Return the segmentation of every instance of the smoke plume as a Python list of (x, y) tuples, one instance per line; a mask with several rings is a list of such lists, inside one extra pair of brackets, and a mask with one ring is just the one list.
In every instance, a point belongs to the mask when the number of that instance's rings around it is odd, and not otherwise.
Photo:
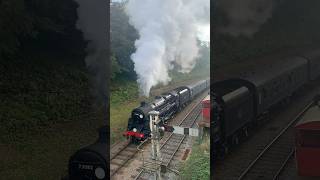
[(107, 70), (107, 66), (106, 64), (108, 57), (107, 47), (108, 43), (107, 32), (108, 34), (107, 23), (107, 13), (108, 13), (107, 9), (108, 5), (107, 1), (99, 0), (75, 0), (78, 2), (79, 6), (77, 10), (78, 14), (78, 18), (77, 27), (83, 32), (84, 38), (88, 41), (87, 50), (87, 55), (85, 59), (86, 64), (89, 70), (93, 77), (92, 81), (94, 86), (92, 89), (93, 93), (97, 98), (98, 102), (101, 102), (105, 100), (107, 80), (106, 74)]
[(266, 22), (272, 15), (273, 10), (275, 1), (271, 0), (216, 0), (215, 6), (224, 13), (227, 17), (227, 21), (228, 23), (221, 27), (216, 30), (219, 32), (228, 33), (234, 36), (244, 35), (250, 37), (256, 32), (258, 31), (260, 26)]
[(131, 57), (134, 63), (134, 68), (138, 76), (138, 81), (142, 95), (149, 96), (150, 89), (157, 84), (167, 84), (171, 79), (168, 74), (169, 70), (176, 68), (183, 73), (187, 73), (191, 71), (195, 64), (198, 56), (199, 50), (197, 46), (197, 37), (208, 37), (206, 36), (198, 36), (205, 33), (201, 27), (209, 27), (210, 15), (210, 0), (143, 0), (129, 0), (126, 6), (126, 11), (130, 19), (130, 24), (134, 26), (139, 33), (140, 37), (135, 43), (136, 51)]

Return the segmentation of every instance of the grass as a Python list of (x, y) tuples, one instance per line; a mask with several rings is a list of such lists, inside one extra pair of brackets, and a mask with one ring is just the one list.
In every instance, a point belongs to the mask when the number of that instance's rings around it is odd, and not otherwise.
[(133, 109), (139, 105), (139, 101), (137, 100), (131, 100), (133, 101), (128, 101), (114, 105), (110, 106), (110, 115), (111, 139), (111, 144), (115, 143), (117, 141), (126, 139), (122, 136), (122, 134), (126, 129), (128, 121), (128, 119), (132, 110)]
[(84, 146), (93, 143), (96, 139), (98, 134), (97, 129), (102, 122), (102, 119), (80, 119), (76, 122), (61, 123), (53, 125), (44, 129), (33, 132), (19, 134), (20, 139), (12, 141), (8, 144), (0, 144), (0, 177), (6, 177), (6, 179), (16, 180), (56, 180), (67, 174), (68, 161), (70, 157), (75, 151)]
[(132, 81), (120, 81), (122, 82), (113, 83), (112, 92), (111, 90), (110, 107), (110, 117), (111, 139), (111, 144), (115, 143), (117, 141), (125, 139), (122, 135), (122, 133), (126, 130), (128, 119), (132, 110), (133, 109), (139, 105), (143, 98), (139, 98), (138, 86), (136, 82)]
[(75, 65), (68, 65), (62, 64), (49, 57), (42, 57), (39, 56), (26, 59), (13, 59), (2, 61), (2, 66), (0, 66), (0, 73), (2, 76), (0, 83), (0, 97), (1, 101), (0, 108), (0, 177), (4, 177), (11, 180), (43, 180), (41, 179), (52, 180), (61, 179), (62, 176), (66, 174), (69, 157), (77, 150), (81, 147), (93, 143), (96, 139), (98, 134), (97, 129), (103, 124), (102, 111), (95, 115), (85, 116), (83, 115), (94, 112), (90, 90), (89, 78), (84, 66), (78, 67)]
[(194, 144), (190, 157), (184, 162), (181, 168), (180, 173), (181, 171), (180, 178), (180, 179), (187, 180), (199, 180), (210, 179), (210, 142), (208, 137), (207, 137), (199, 144)]

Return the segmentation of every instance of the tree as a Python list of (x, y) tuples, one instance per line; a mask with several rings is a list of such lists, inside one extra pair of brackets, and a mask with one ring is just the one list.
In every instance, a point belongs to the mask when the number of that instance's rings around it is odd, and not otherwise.
[(126, 3), (113, 3), (110, 8), (111, 14), (110, 24), (111, 28), (110, 36), (111, 38), (111, 50), (114, 54), (116, 61), (119, 65), (120, 69), (118, 76), (122, 76), (127, 78), (130, 77), (134, 79), (137, 77), (134, 71), (134, 65), (130, 57), (132, 53), (136, 52), (135, 51), (134, 41), (138, 38), (138, 32), (134, 28), (134, 27), (129, 24), (129, 17), (125, 13), (124, 7)]
[(9, 55), (7, 54), (12, 54), (17, 51), (20, 43), (18, 37), (31, 35), (33, 32), (33, 20), (30, 15), (27, 11), (24, 0), (4, 0), (0, 2), (0, 40), (1, 38), (0, 45), (0, 56)]
[(77, 14), (76, 9), (78, 5), (72, 0), (57, 0), (53, 1), (49, 0), (4, 0), (0, 2), (0, 56), (16, 55), (26, 48), (25, 52), (29, 52), (33, 49), (37, 52), (47, 51), (44, 53), (53, 52), (51, 55), (60, 54), (66, 54), (83, 52), (85, 45), (80, 31), (76, 29)]
[(112, 54), (110, 58), (111, 62), (111, 79), (113, 80), (115, 79), (117, 74), (121, 73), (121, 69), (118, 63), (114, 54)]

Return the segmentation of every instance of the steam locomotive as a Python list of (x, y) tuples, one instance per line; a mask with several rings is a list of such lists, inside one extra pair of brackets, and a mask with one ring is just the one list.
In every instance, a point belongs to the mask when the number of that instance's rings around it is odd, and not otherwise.
[(169, 119), (170, 119), (179, 111), (185, 107), (189, 102), (202, 92), (210, 87), (209, 80), (202, 80), (187, 86), (182, 86), (158, 96), (155, 97), (154, 100), (149, 103), (145, 102), (141, 102), (140, 106), (132, 110), (131, 115), (128, 121), (127, 131), (124, 132), (124, 136), (131, 138), (131, 142), (138, 143), (144, 140), (150, 136), (149, 117), (149, 111), (155, 110), (159, 112), (159, 118), (164, 125)]
[(213, 157), (221, 157), (227, 152), (230, 147), (238, 144), (241, 137), (248, 137), (248, 130), (255, 127), (255, 124), (259, 123), (267, 113), (269, 109), (280, 102), (292, 99), (292, 95), (305, 84), (316, 79), (320, 76), (320, 50), (318, 49), (291, 56), (283, 56), (268, 58), (262, 63), (257, 63), (242, 67), (240, 72), (233, 71), (219, 80), (213, 83), (212, 97), (213, 119), (211, 123), (211, 127), (213, 132)]

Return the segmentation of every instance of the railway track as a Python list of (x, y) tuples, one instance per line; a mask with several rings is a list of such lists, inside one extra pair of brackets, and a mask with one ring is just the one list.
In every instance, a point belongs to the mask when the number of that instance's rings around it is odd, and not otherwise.
[[(160, 149), (162, 160), (161, 165), (165, 166), (168, 169), (175, 172), (175, 173), (179, 173), (175, 170), (171, 169), (170, 165), (181, 146), (187, 139), (186, 135), (183, 135), (171, 133), (169, 135), (162, 144), (161, 143)], [(185, 127), (189, 127), (189, 128), (193, 126), (201, 112), (201, 101), (195, 105), (185, 116), (178, 124), (178, 126)], [(142, 169), (134, 179), (137, 180), (144, 180), (151, 179), (155, 178), (153, 173)]]
[[(294, 97), (294, 101), (285, 105), (277, 105), (271, 110), (267, 121), (263, 122), (262, 125), (251, 128), (249, 132), (249, 138), (245, 139), (241, 139), (241, 143), (237, 146), (231, 149), (227, 156), (222, 160), (217, 160), (213, 168), (214, 179), (219, 180), (237, 180), (244, 171), (250, 164), (273, 139), (279, 134), (281, 130), (291, 122), (297, 115), (301, 110), (305, 108), (319, 91), (320, 91), (319, 80), (306, 85), (305, 87), (297, 92)], [(283, 175), (283, 173), (287, 173), (287, 165), (284, 171), (280, 177), (280, 179)]]
[(294, 153), (294, 143), (293, 128), (295, 124), (300, 118), (308, 109), (313, 103), (310, 103), (285, 127), (281, 130), (279, 134), (266, 146), (241, 174), (238, 178), (238, 180), (264, 179), (269, 180), (276, 180), (279, 176), (287, 163)]
[(126, 142), (126, 144), (117, 152), (113, 154), (111, 154), (110, 161), (110, 177), (111, 177), (118, 172), (118, 170), (122, 168), (130, 159), (134, 157), (134, 156), (138, 151), (136, 147), (137, 146), (128, 142)]

